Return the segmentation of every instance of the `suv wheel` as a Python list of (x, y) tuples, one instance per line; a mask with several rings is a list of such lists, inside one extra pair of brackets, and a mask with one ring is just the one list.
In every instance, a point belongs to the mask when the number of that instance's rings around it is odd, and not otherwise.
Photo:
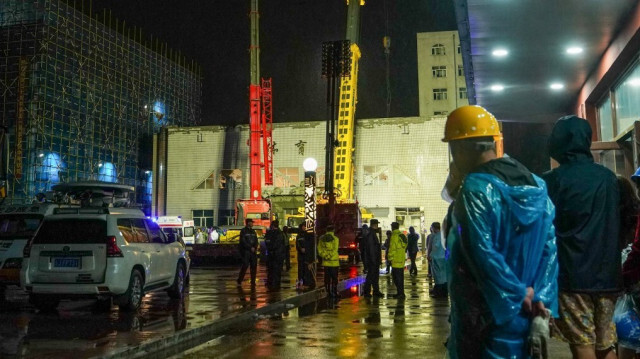
[(39, 310), (42, 312), (51, 312), (55, 311), (59, 304), (60, 299), (53, 297), (34, 294), (29, 294), (29, 302)]
[(183, 297), (186, 280), (186, 272), (184, 264), (183, 265), (180, 261), (177, 266), (176, 272), (173, 284), (167, 291), (169, 297), (175, 299), (179, 299)]
[(124, 311), (133, 311), (137, 310), (140, 306), (144, 295), (143, 286), (144, 282), (139, 270), (135, 269), (132, 272), (128, 288), (126, 292), (117, 298), (119, 308)]

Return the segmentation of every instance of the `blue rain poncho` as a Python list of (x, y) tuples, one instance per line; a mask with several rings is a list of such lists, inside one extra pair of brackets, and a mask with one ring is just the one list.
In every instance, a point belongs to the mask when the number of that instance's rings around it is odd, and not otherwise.
[(486, 173), (472, 173), (467, 176), (455, 204), (452, 228), (447, 239), (451, 254), (447, 264), (449, 275), (449, 291), (451, 298), (451, 334), (448, 344), (450, 358), (527, 358), (525, 344), (531, 321), (529, 314), (522, 313), (521, 308), (528, 286), (535, 290), (534, 302), (541, 301), (551, 312), (553, 316), (557, 316), (557, 279), (558, 267), (554, 229), (553, 225), (554, 207), (548, 196), (544, 181), (532, 175), (520, 164), (508, 159), (520, 166), (537, 185), (508, 185), (495, 175)]
[(432, 273), (434, 278), (434, 282), (436, 285), (445, 284), (447, 283), (447, 275), (445, 255), (445, 249), (442, 242), (442, 232), (437, 232), (432, 238), (432, 250), (431, 254), (432, 268)]

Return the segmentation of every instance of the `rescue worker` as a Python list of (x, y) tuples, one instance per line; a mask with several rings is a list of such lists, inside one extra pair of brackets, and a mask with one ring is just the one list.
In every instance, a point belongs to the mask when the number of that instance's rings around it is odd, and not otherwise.
[(285, 270), (288, 271), (291, 269), (290, 254), (291, 247), (290, 243), (291, 235), (291, 231), (290, 227), (286, 226), (284, 226), (282, 230), (286, 240), (285, 247), (286, 245), (285, 252), (286, 252), (285, 257), (284, 263), (285, 265)]
[(392, 231), (387, 230), (386, 233), (386, 239), (383, 246), (385, 250), (386, 271), (386, 274), (388, 274), (390, 270), (391, 264), (391, 259), (389, 255), (390, 243), (392, 232)]
[(548, 197), (544, 181), (529, 172), (523, 165), (508, 157), (498, 158), (495, 139), (500, 135), (498, 123), (493, 115), (480, 106), (463, 106), (453, 111), (447, 119), (443, 141), (448, 143), (454, 163), (464, 180), (454, 204), (452, 220), (448, 241), (450, 257), (447, 263), (451, 304), (451, 333), (447, 345), (450, 358), (528, 358), (526, 343), (533, 315), (548, 316), (547, 307), (555, 317), (557, 310), (557, 275), (558, 269), (553, 222), (555, 208)]
[(408, 240), (406, 236), (399, 229), (399, 223), (394, 221), (391, 225), (392, 232), (390, 240), (389, 256), (391, 261), (392, 269), (392, 276), (393, 282), (396, 288), (396, 294), (394, 297), (398, 299), (405, 299), (406, 297), (404, 291), (404, 274), (406, 255)]
[(586, 120), (571, 115), (558, 119), (549, 138), (549, 154), (561, 165), (543, 175), (549, 190), (549, 195), (556, 206), (555, 224), (558, 248), (559, 273), (558, 277), (560, 317), (555, 323), (560, 338), (569, 343), (574, 358), (615, 358), (616, 331), (612, 319), (616, 300), (623, 287), (621, 269), (621, 246), (619, 242), (620, 220), (619, 206), (620, 196), (616, 175), (604, 166), (594, 163), (590, 148), (592, 135), (591, 127)]
[(273, 220), (268, 231), (265, 235), (265, 244), (268, 252), (267, 259), (267, 287), (271, 290), (276, 290), (280, 289), (281, 283), (281, 276), (286, 254), (286, 237), (279, 227), (279, 220)]
[(322, 260), (322, 264), (324, 268), (324, 281), (327, 294), (332, 298), (337, 298), (338, 296), (337, 288), (338, 280), (339, 258), (338, 250), (339, 246), (339, 240), (334, 233), (334, 226), (329, 224), (326, 228), (326, 233), (319, 238), (318, 245), (318, 253)]
[(416, 233), (414, 227), (411, 226), (409, 229), (408, 241), (407, 252), (411, 261), (410, 272), (409, 270), (411, 276), (417, 276), (418, 272), (416, 262), (417, 253), (419, 252), (418, 243), (420, 237), (418, 233)]
[(428, 268), (428, 275), (426, 280), (429, 282), (432, 277), (433, 271), (432, 258), (431, 256), (433, 248), (433, 237), (435, 236), (434, 229), (434, 224), (438, 222), (433, 222), (430, 227), (430, 233), (427, 237), (426, 242), (426, 253)]
[(446, 253), (444, 244), (444, 240), (442, 237), (441, 226), (439, 222), (434, 222), (432, 225), (434, 235), (432, 239), (432, 247), (430, 253), (432, 266), (432, 270), (434, 282), (434, 286), (430, 293), (430, 297), (441, 298), (447, 298), (447, 285), (448, 279), (446, 265)]
[(301, 288), (303, 285), (303, 279), (305, 275), (306, 264), (305, 261), (305, 242), (306, 223), (302, 222), (298, 228), (298, 233), (296, 237), (297, 263), (298, 261), (298, 272), (296, 284), (296, 288)]
[(367, 272), (367, 268), (366, 259), (364, 255), (365, 250), (364, 247), (364, 238), (366, 234), (369, 230), (369, 228), (367, 224), (363, 224), (360, 230), (357, 231), (356, 236), (356, 244), (358, 248), (359, 255), (362, 262), (363, 268), (363, 273), (366, 274)]
[(250, 268), (251, 282), (251, 287), (255, 286), (256, 281), (257, 259), (257, 252), (259, 244), (258, 238), (256, 232), (252, 229), (253, 225), (253, 219), (245, 219), (245, 227), (241, 229), (239, 237), (239, 250), (242, 262), (242, 266), (236, 283), (240, 286), (244, 278), (247, 268)]
[(316, 284), (316, 274), (317, 270), (316, 267), (317, 263), (316, 254), (316, 240), (314, 232), (309, 232), (307, 229), (304, 233), (304, 246), (305, 252), (304, 259), (306, 267), (304, 273), (303, 284), (310, 289), (315, 288)]
[(373, 296), (384, 297), (383, 293), (379, 289), (379, 276), (380, 266), (382, 262), (381, 253), (381, 242), (378, 236), (379, 226), (378, 228), (379, 222), (376, 218), (370, 221), (370, 228), (365, 228), (363, 225), (362, 240), (362, 257), (366, 272), (366, 279), (364, 287), (364, 297), (372, 297), (371, 290), (373, 287)]

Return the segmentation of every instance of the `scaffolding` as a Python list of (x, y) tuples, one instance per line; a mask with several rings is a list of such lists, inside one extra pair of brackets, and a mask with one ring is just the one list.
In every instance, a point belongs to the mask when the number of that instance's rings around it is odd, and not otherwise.
[(130, 185), (136, 188), (138, 201), (150, 201), (152, 134), (167, 125), (194, 126), (200, 121), (201, 67), (157, 40), (143, 38), (141, 30), (126, 26), (106, 12), (98, 16), (93, 15), (88, 1), (80, 1), (78, 9), (61, 0), (4, 0), (0, 11), (0, 91), (2, 98), (0, 105), (0, 122), (9, 127), (10, 155), (8, 174), (8, 198), (12, 203), (29, 202), (36, 193), (47, 191), (58, 182), (89, 180), (99, 180)]

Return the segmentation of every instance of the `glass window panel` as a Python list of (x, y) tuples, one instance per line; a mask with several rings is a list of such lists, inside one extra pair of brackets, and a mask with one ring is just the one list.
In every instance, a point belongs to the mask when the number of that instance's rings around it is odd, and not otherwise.
[(606, 100), (598, 109), (598, 114), (600, 123), (601, 141), (610, 141), (613, 137), (613, 128), (611, 106), (611, 100), (608, 96)]
[(616, 103), (617, 135), (624, 132), (628, 128), (637, 120), (640, 120), (640, 64), (636, 63), (631, 70), (625, 77), (620, 85), (614, 90), (615, 94)]

